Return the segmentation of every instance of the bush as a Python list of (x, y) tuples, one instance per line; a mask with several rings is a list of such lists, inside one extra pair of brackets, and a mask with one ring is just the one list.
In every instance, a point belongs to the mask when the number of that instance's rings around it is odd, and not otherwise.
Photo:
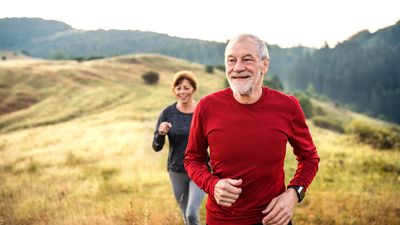
[(148, 72), (142, 75), (143, 80), (148, 84), (149, 84), (153, 85), (157, 83), (159, 79), (159, 74), (155, 72), (151, 71)]
[(346, 131), (347, 133), (355, 135), (357, 139), (361, 142), (372, 145), (374, 147), (381, 149), (400, 149), (400, 132), (398, 128), (392, 127), (387, 127), (369, 124), (360, 120), (354, 120), (347, 126)]
[(303, 111), (306, 118), (311, 118), (313, 115), (313, 106), (309, 97), (304, 94), (300, 93), (301, 94), (295, 94), (299, 101)]
[(206, 72), (211, 74), (214, 73), (214, 67), (211, 65), (207, 65), (206, 68)]
[(340, 133), (344, 133), (345, 131), (342, 122), (336, 119), (327, 117), (328, 116), (317, 116), (312, 119), (312, 120), (315, 125), (319, 127), (335, 131)]

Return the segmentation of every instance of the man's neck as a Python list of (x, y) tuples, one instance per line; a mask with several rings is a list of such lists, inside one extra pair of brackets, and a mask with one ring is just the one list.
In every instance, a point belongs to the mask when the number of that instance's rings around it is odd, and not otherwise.
[(248, 94), (242, 95), (238, 93), (233, 92), (233, 97), (234, 95), (235, 100), (242, 104), (252, 104), (256, 102), (261, 98), (262, 94), (262, 87), (261, 87), (254, 90), (250, 93)]

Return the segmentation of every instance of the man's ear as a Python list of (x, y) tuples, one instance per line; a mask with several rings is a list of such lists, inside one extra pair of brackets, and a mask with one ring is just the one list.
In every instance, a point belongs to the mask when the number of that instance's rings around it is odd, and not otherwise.
[(269, 61), (266, 57), (266, 59), (262, 60), (263, 67), (262, 72), (264, 74), (266, 74), (268, 72), (269, 68)]

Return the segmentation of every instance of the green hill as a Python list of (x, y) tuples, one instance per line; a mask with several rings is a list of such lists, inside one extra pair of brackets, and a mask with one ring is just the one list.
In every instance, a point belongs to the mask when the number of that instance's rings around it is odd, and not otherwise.
[(400, 24), (399, 22), (391, 26), (381, 29), (376, 32), (362, 31), (345, 41), (332, 48), (326, 47), (300, 57), (286, 70), (281, 79), (288, 84), (287, 88), (291, 90), (297, 89), (304, 90), (311, 86), (315, 89), (316, 92), (344, 105), (353, 110), (398, 123), (400, 123), (400, 106), (399, 102), (400, 94), (400, 54)]
[[(192, 70), (201, 75), (200, 82), (206, 77), (207, 85), (201, 86), (199, 90), (199, 95), (210, 91), (210, 88), (216, 89), (223, 84), (221, 72), (216, 71), (213, 75), (206, 74), (204, 66), (181, 60), (158, 55), (135, 55), (110, 58), (101, 60), (80, 63), (73, 61), (47, 61), (39, 60), (17, 61), (8, 61), (0, 64), (0, 116), (0, 131), (7, 131), (57, 123), (124, 106), (132, 107), (131, 113), (138, 113), (143, 111), (144, 115), (139, 116), (144, 119), (149, 117), (148, 105), (158, 110), (162, 107), (166, 99), (173, 100), (170, 91), (166, 93), (158, 92), (150, 92), (153, 88), (158, 90), (162, 87), (169, 87), (172, 75), (179, 70)], [(157, 71), (161, 76), (160, 84), (153, 87), (145, 85), (141, 75), (150, 70)]]
[[(399, 123), (400, 119), (400, 105), (398, 101), (400, 94), (400, 31), (400, 22), (372, 33), (366, 30), (359, 32), (332, 48), (327, 45), (319, 49), (315, 49), (303, 47), (287, 48), (281, 48), (270, 43), (269, 47), (271, 58), (270, 74), (280, 78), (286, 91), (304, 90), (312, 86), (316, 92), (329, 98), (353, 110), (383, 119)], [(71, 59), (82, 60), (120, 55), (145, 53), (160, 54), (188, 60), (192, 62), (215, 66), (222, 65), (225, 43), (181, 38), (153, 32), (147, 32), (128, 30), (95, 30), (89, 31), (77, 30), (62, 22), (32, 18), (6, 18), (0, 20), (0, 50), (19, 52), (35, 57), (51, 59)], [(6, 55), (1, 55), (2, 61), (7, 59)]]
[[(152, 135), (157, 117), (162, 108), (174, 101), (170, 85), (173, 75), (180, 70), (192, 70), (197, 76), (200, 84), (196, 99), (224, 87), (224, 74), (217, 69), (213, 74), (206, 73), (205, 66), (179, 59), (158, 55), (128, 55), (84, 62), (36, 60), (8, 60), (0, 63), (0, 223), (8, 224), (180, 224), (179, 210), (173, 198), (166, 170), (167, 149), (157, 154), (151, 149)], [(312, 121), (308, 121), (321, 158), (320, 170), (306, 197), (305, 202), (297, 206), (294, 221), (298, 225), (320, 224), (399, 224), (400, 178), (400, 151), (393, 149), (382, 150), (360, 142), (351, 134), (335, 132), (315, 126)], [(315, 105), (323, 108), (326, 118), (347, 117), (342, 122), (346, 123), (359, 117), (375, 126), (386, 126), (390, 125), (337, 107), (333, 104), (316, 101)], [(140, 76), (150, 70), (161, 74), (158, 85), (147, 85)], [(287, 179), (291, 177), (297, 165), (289, 147), (285, 167)], [(203, 223), (205, 212), (202, 206), (201, 215)]]

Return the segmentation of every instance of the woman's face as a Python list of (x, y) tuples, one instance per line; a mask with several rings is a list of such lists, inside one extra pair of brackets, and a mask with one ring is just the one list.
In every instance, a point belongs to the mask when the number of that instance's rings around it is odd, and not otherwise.
[(187, 79), (183, 79), (178, 85), (174, 87), (174, 93), (178, 101), (182, 103), (186, 103), (190, 102), (195, 91), (193, 87)]

